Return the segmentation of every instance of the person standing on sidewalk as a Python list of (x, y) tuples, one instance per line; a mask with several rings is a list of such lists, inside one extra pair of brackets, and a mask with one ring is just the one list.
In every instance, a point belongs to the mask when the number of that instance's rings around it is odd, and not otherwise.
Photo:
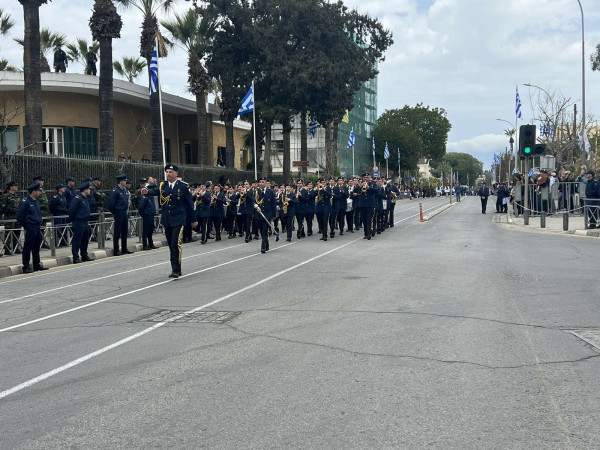
[[(156, 208), (154, 203), (154, 199), (146, 195), (142, 195), (138, 208), (139, 213), (142, 218), (142, 236), (143, 250), (149, 250), (158, 248), (153, 244), (154, 219), (156, 212)], [(147, 189), (153, 189), (157, 186), (153, 184), (149, 184)], [(141, 189), (140, 194), (141, 196)]]
[(585, 193), (586, 195), (586, 201), (585, 199), (586, 206), (589, 206), (588, 211), (588, 228), (592, 229), (596, 228), (599, 214), (600, 198), (600, 182), (594, 179), (594, 172), (590, 170), (585, 173), (587, 180)]
[(461, 198), (461, 191), (462, 189), (458, 181), (454, 187), (454, 189), (456, 197), (456, 201), (459, 202), (460, 202)]
[[(126, 175), (122, 174), (116, 176), (118, 184), (111, 192), (109, 199), (109, 209), (114, 218), (113, 246), (114, 252), (114, 256), (118, 256), (122, 254), (130, 254), (135, 253), (128, 250), (127, 246), (128, 228), (128, 218), (129, 198), (130, 194), (126, 187)], [(121, 252), (119, 252), (119, 241), (121, 241)]]
[(482, 185), (479, 189), (477, 195), (480, 196), (481, 201), (482, 213), (486, 215), (486, 212), (487, 204), (490, 193), (489, 189), (486, 184), (484, 181)]
[[(42, 238), (41, 229), (42, 217), (39, 204), (37, 199), (43, 194), (39, 182), (28, 186), (28, 195), (21, 201), (17, 215), (17, 221), (25, 230), (25, 239), (22, 256), (23, 270), (24, 274), (35, 272), (33, 271), (48, 270), (41, 264), (40, 257), (40, 249)], [(33, 269), (30, 265), (31, 256), (33, 260)]]
[(91, 194), (89, 182), (86, 182), (78, 187), (80, 193), (73, 199), (69, 208), (69, 217), (72, 223), (73, 236), (71, 244), (73, 260), (73, 264), (90, 261), (92, 260), (87, 252), (90, 234), (89, 221), (91, 214), (90, 206), (87, 199)]

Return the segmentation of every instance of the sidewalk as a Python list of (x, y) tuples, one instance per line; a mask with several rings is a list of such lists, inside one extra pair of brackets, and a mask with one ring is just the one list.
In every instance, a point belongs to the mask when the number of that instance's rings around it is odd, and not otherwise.
[(545, 233), (558, 234), (567, 234), (600, 238), (600, 229), (585, 230), (583, 215), (569, 215), (568, 222), (568, 230), (564, 232), (563, 225), (563, 213), (546, 216), (546, 221), (545, 228), (541, 228), (541, 219), (539, 216), (529, 217), (529, 225), (525, 225), (523, 216), (515, 217), (512, 211), (508, 215), (495, 213), (494, 221), (498, 223), (505, 223), (521, 229)]
[[(56, 249), (56, 256), (52, 257), (49, 249), (42, 248), (40, 252), (41, 261), (44, 267), (50, 268), (72, 264), (71, 246), (66, 247), (60, 247)], [(15, 255), (5, 255), (0, 258), (0, 278), (3, 278), (15, 275), (22, 274), (22, 258), (20, 253)], [(113, 256), (112, 241), (108, 241), (109, 247), (99, 249), (97, 242), (90, 242), (88, 249), (89, 256), (93, 259), (100, 259)], [(142, 251), (142, 244), (138, 241), (138, 237), (132, 237), (128, 239), (128, 249), (131, 251)], [(154, 245), (158, 247), (162, 247), (167, 245), (166, 240), (155, 240)], [(155, 237), (160, 237), (160, 235), (155, 234)]]

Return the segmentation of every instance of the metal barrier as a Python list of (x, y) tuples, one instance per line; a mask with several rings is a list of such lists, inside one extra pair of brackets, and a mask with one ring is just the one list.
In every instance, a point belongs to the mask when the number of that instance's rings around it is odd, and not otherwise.
[[(41, 248), (49, 249), (52, 256), (56, 256), (56, 249), (60, 247), (70, 247), (73, 235), (72, 226), (68, 221), (68, 216), (50, 216), (42, 218), (42, 237)], [(0, 220), (0, 256), (17, 254), (23, 252), (24, 232), (15, 220)], [(92, 213), (92, 220), (89, 221), (90, 233), (89, 242), (97, 242), (98, 248), (104, 248), (107, 241), (113, 238), (114, 222), (111, 214), (106, 212)], [(143, 218), (135, 212), (130, 212), (128, 224), (128, 237), (137, 236), (141, 243)], [(163, 232), (163, 228), (160, 224), (160, 214), (156, 214), (154, 234), (159, 234)]]
[[(515, 195), (513, 205), (515, 215), (520, 216), (523, 212), (524, 208), (528, 209), (531, 216), (538, 216), (542, 213), (552, 215), (566, 212), (573, 215), (581, 215), (584, 213), (585, 193), (585, 184), (578, 182), (568, 182), (556, 181), (552, 186), (548, 185), (544, 186), (532, 185), (528, 185), (528, 204), (524, 206), (524, 196), (525, 186), (520, 186), (522, 191), (521, 195)], [(515, 189), (519, 189), (518, 185)]]
[[(596, 228), (600, 222), (600, 200), (588, 200), (584, 206), (584, 221), (585, 229)], [(593, 225), (592, 227), (589, 225)]]

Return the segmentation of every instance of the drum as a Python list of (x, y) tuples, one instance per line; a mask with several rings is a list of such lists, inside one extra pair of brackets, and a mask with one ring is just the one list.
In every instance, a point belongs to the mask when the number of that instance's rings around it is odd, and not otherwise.
[(383, 210), (387, 210), (388, 208), (388, 203), (387, 199), (383, 199), (385, 200), (382, 200), (383, 208)]
[(349, 198), (348, 200), (347, 198), (347, 207), (346, 211), (348, 212), (353, 211), (353, 200)]

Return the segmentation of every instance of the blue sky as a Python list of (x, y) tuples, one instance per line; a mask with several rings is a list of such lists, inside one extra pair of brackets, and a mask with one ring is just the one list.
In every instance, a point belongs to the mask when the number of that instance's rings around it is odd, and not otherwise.
[[(420, 103), (446, 109), (453, 128), (449, 136), (448, 151), (467, 151), (483, 161), (486, 167), (491, 163), (493, 153), (504, 149), (508, 142), (503, 132), (509, 125), (494, 119), (501, 118), (514, 123), (515, 86), (519, 85), (523, 108), (523, 123), (528, 123), (532, 116), (531, 100), (536, 101), (536, 91), (522, 85), (529, 82), (550, 91), (557, 91), (581, 105), (581, 20), (577, 0), (345, 0), (347, 5), (377, 17), (394, 33), (395, 45), (387, 51), (386, 61), (380, 65), (379, 90), (379, 115), (386, 110)], [(69, 39), (91, 36), (87, 25), (91, 12), (92, 0), (55, 0), (41, 7), (41, 25), (66, 34)], [(600, 115), (600, 72), (592, 72), (587, 60), (600, 40), (600, 0), (582, 0), (586, 17), (586, 105), (588, 114)], [(175, 50), (161, 63), (163, 88), (170, 93), (186, 96), (186, 56), (182, 50)], [(122, 11), (124, 23), (122, 38), (114, 43), (115, 58), (137, 55), (139, 47), (140, 14), (136, 9)], [(20, 67), (22, 59), (20, 48), (9, 39), (0, 41), (0, 55)], [(18, 22), (11, 35), (22, 36), (22, 6), (16, 1), (4, 2), (3, 7)], [(180, 0), (179, 11), (188, 8), (190, 4)], [(70, 70), (81, 72), (81, 67), (73, 66)]]

